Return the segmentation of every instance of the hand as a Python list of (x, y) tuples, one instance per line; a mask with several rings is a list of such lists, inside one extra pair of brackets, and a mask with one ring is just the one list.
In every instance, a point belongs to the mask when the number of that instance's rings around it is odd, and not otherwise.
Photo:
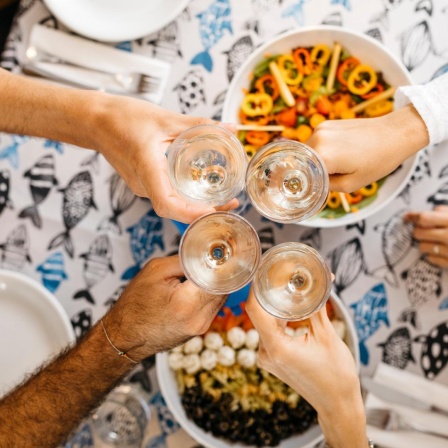
[(436, 206), (433, 211), (417, 212), (413, 212), (407, 213), (404, 217), (405, 221), (415, 223), (415, 228), (413, 234), (415, 239), (419, 241), (419, 250), (423, 253), (428, 255), (427, 260), (433, 264), (444, 268), (448, 268), (448, 206)]
[(424, 123), (417, 111), (410, 105), (384, 116), (376, 118), (325, 121), (317, 127), (307, 144), (320, 154), (330, 175), (330, 191), (351, 192), (380, 179), (391, 173), (406, 159), (424, 147), (429, 143), (429, 137)]
[[(181, 132), (191, 127), (202, 124), (220, 124), (208, 119), (188, 116), (163, 109), (145, 101), (129, 98), (106, 95), (102, 96), (104, 111), (96, 129), (99, 129), (96, 147), (117, 170), (136, 195), (149, 197), (156, 212), (160, 216), (188, 223), (207, 213), (215, 211), (212, 207), (191, 202), (183, 198), (172, 188), (168, 175), (168, 167), (166, 155), (167, 148)], [(238, 201), (234, 199), (216, 210), (230, 210), (238, 207)], [(219, 125), (233, 131), (233, 125)]]
[(116, 347), (128, 353), (131, 358), (139, 360), (161, 351), (165, 351), (179, 345), (192, 337), (206, 332), (215, 316), (224, 303), (226, 296), (210, 294), (200, 289), (188, 280), (182, 283), (180, 279), (184, 276), (178, 256), (152, 259), (130, 283), (118, 301), (103, 320), (107, 333)]
[(246, 307), (247, 312), (260, 336), (259, 357), (259, 365), (289, 385), (308, 401), (318, 412), (319, 420), (328, 442), (332, 447), (357, 448), (366, 446), (365, 418), (359, 382), (353, 357), (345, 343), (338, 337), (327, 315), (325, 307), (309, 319), (309, 334), (297, 337), (292, 337), (285, 333), (286, 322), (278, 320), (264, 311), (251, 291)]

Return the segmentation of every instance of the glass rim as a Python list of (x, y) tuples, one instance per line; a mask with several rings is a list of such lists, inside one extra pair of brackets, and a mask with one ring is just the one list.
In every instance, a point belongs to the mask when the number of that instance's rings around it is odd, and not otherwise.
[[(225, 204), (234, 198), (245, 189), (245, 182), (248, 163), (248, 159), (244, 147), (236, 135), (224, 127), (214, 124), (201, 124), (186, 129), (179, 134), (171, 143), (168, 147), (166, 151), (167, 164), (169, 181), (173, 189), (183, 198), (193, 203), (200, 204), (206, 203), (213, 206), (219, 206)], [(204, 201), (204, 199), (193, 197), (184, 193), (183, 189), (176, 178), (173, 174), (172, 167), (182, 146), (175, 144), (182, 140), (190, 140), (195, 137), (190, 137), (187, 135), (202, 130), (210, 130), (210, 132), (205, 132), (201, 135), (214, 134), (219, 132), (232, 143), (230, 146), (234, 150), (239, 162), (243, 164), (239, 181), (232, 184), (224, 192), (224, 198), (216, 201)], [(226, 196), (230, 198), (229, 200)]]
[[(253, 289), (255, 297), (259, 305), (269, 314), (279, 319), (292, 322), (305, 320), (318, 311), (324, 306), (331, 296), (332, 288), (331, 272), (329, 267), (322, 255), (314, 248), (306, 244), (298, 242), (285, 242), (274, 246), (269, 249), (263, 254), (256, 273), (253, 279)], [(275, 313), (275, 309), (268, 308), (260, 298), (261, 296), (258, 284), (258, 280), (263, 263), (270, 257), (279, 253), (285, 248), (297, 249), (294, 251), (304, 253), (300, 249), (306, 248), (306, 250), (311, 252), (311, 254), (317, 258), (323, 267), (324, 272), (327, 279), (327, 287), (324, 295), (317, 305), (310, 311), (301, 318), (296, 319), (282, 315), (279, 313)]]
[[(293, 140), (280, 140), (282, 141), (271, 142), (265, 145), (258, 150), (250, 160), (246, 169), (245, 182), (247, 195), (252, 205), (257, 211), (260, 214), (271, 221), (286, 224), (295, 224), (306, 221), (312, 218), (323, 209), (327, 200), (329, 191), (329, 175), (322, 158), (313, 148), (301, 142)], [(293, 146), (300, 147), (300, 149), (308, 152), (316, 158), (324, 174), (323, 179), (324, 184), (322, 189), (327, 190), (327, 195), (322, 195), (322, 197), (316, 204), (315, 208), (316, 212), (305, 219), (298, 220), (294, 218), (287, 217), (283, 218), (273, 218), (267, 215), (265, 208), (261, 207), (254, 198), (247, 187), (251, 177), (251, 171), (263, 156), (267, 152), (273, 148), (277, 147), (278, 151), (273, 151), (272, 155), (285, 149), (284, 145), (289, 147)], [(291, 148), (292, 152), (295, 148)]]
[[(262, 258), (262, 252), (260, 240), (257, 232), (252, 224), (247, 219), (242, 216), (230, 211), (215, 211), (203, 215), (194, 220), (186, 229), (181, 238), (178, 251), (181, 268), (186, 278), (192, 282), (196, 286), (212, 294), (220, 294), (224, 295), (233, 293), (243, 288), (252, 281), (256, 274), (260, 265)], [(247, 226), (249, 230), (255, 236), (257, 248), (257, 255), (253, 270), (248, 280), (237, 287), (232, 289), (212, 289), (203, 284), (201, 284), (193, 279), (187, 271), (182, 260), (182, 249), (187, 233), (202, 220), (212, 215), (217, 216), (226, 216), (234, 218), (238, 221)]]

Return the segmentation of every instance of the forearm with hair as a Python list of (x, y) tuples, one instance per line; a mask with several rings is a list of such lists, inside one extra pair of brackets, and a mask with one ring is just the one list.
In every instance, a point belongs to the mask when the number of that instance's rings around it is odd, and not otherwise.
[(80, 421), (99, 405), (103, 398), (135, 365), (125, 358), (120, 358), (107, 341), (100, 324), (97, 324), (79, 344), (61, 354), (46, 366), (42, 368), (23, 384), (16, 388), (0, 401), (0, 446), (14, 448), (57, 447), (79, 425)]
[(26, 77), (12, 74), (0, 68), (0, 132), (28, 135), (61, 141), (90, 149), (97, 149), (97, 137), (102, 117), (106, 109), (103, 99), (107, 96), (101, 93), (61, 87), (30, 79)]

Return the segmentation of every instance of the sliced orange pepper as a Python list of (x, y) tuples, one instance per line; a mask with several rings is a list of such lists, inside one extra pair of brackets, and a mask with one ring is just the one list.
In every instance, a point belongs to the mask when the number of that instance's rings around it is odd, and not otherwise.
[(366, 94), (362, 95), (361, 97), (366, 100), (372, 98), (378, 94), (384, 91), (384, 86), (381, 84), (377, 83), (376, 86), (373, 87), (371, 91)]
[(307, 125), (303, 124), (297, 128), (296, 133), (296, 137), (301, 143), (305, 142), (311, 137), (312, 133), (313, 132), (311, 127)]
[(357, 191), (350, 193), (346, 194), (346, 197), (350, 205), (359, 203), (363, 198), (363, 196), (358, 189)]
[[(255, 87), (259, 93), (266, 93), (270, 95), (274, 102), (278, 98), (279, 94), (279, 89), (276, 81), (274, 77), (270, 74), (266, 74), (259, 78), (255, 83)], [(267, 87), (268, 91), (265, 91)]]
[(332, 104), (328, 97), (324, 96), (320, 96), (317, 101), (315, 105), (317, 110), (320, 114), (327, 115), (331, 112), (332, 108)]
[(373, 68), (368, 65), (364, 64), (360, 64), (353, 69), (349, 75), (347, 82), (347, 87), (351, 93), (361, 96), (369, 92), (377, 83), (377, 75)]
[(296, 129), (295, 129), (291, 127), (285, 127), (281, 134), (281, 136), (287, 139), (296, 140), (297, 138)]
[(340, 83), (344, 86), (348, 85), (347, 84), (347, 81), (350, 73), (356, 66), (360, 65), (360, 61), (357, 58), (353, 57), (349, 57), (342, 61), (338, 68), (337, 73), (337, 78)]
[(294, 127), (296, 124), (297, 118), (297, 114), (296, 109), (293, 107), (284, 110), (274, 116), (277, 122), (277, 123), (288, 127)]
[(270, 139), (270, 136), (268, 132), (264, 131), (247, 131), (245, 137), (247, 142), (252, 145), (257, 146), (262, 146), (268, 143)]
[(298, 71), (300, 73), (303, 75), (309, 75), (313, 69), (313, 65), (310, 53), (307, 49), (303, 48), (298, 48), (293, 51), (293, 58)]
[(273, 104), (273, 100), (271, 96), (266, 93), (248, 93), (244, 98), (241, 107), (242, 111), (248, 116), (252, 117), (262, 115), (266, 115), (272, 110)]

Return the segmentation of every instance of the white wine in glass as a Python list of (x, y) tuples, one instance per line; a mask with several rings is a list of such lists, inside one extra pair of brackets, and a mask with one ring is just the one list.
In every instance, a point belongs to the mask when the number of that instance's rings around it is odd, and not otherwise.
[(249, 222), (241, 216), (228, 212), (217, 212), (205, 215), (194, 221), (187, 229), (182, 237), (179, 248), (180, 260), (185, 276), (199, 287), (212, 293), (221, 294), (227, 294), (239, 290), (251, 281), (258, 267), (261, 257), (261, 248), (259, 239), (255, 230)]
[(241, 143), (232, 133), (221, 127), (213, 125), (200, 125), (183, 131), (169, 147), (167, 152), (170, 181), (174, 188), (180, 195), (189, 200), (203, 203), (212, 206), (222, 205), (235, 198), (244, 187), (245, 177), (248, 162), (246, 153)]
[(269, 313), (275, 317), (292, 321), (304, 320), (316, 312), (326, 303), (331, 291), (331, 273), (329, 267), (319, 253), (309, 246), (301, 243), (288, 242), (275, 246), (267, 251), (263, 256), (253, 282), (254, 293), (261, 306)]
[(270, 220), (282, 223), (296, 223), (307, 219), (315, 215), (325, 206), (329, 192), (329, 177), (322, 160), (316, 152), (304, 144), (295, 141), (288, 140), (269, 143), (254, 154), (249, 164), (246, 175), (246, 185), (247, 193), (255, 209), (261, 214)]

